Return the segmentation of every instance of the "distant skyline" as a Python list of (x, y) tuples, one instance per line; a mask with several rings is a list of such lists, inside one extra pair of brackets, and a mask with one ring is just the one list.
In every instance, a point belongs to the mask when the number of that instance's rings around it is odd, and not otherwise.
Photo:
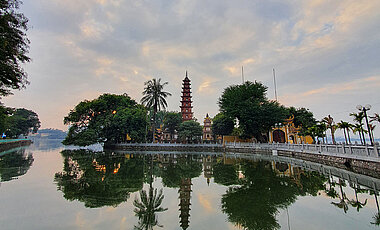
[[(179, 111), (182, 81), (187, 70), (191, 79), (194, 111), (194, 115), (201, 123), (207, 112), (212, 117), (218, 113), (217, 101), (225, 88), (232, 84), (242, 84), (241, 67), (244, 66), (244, 79), (251, 81), (259, 81), (268, 86), (268, 97), (274, 100), (273, 68), (276, 69), (277, 91), (279, 102), (287, 106), (304, 107), (310, 109), (318, 120), (330, 114), (337, 123), (341, 120), (352, 122), (349, 112), (357, 112), (356, 105), (372, 104), (369, 114), (380, 113), (380, 15), (380, 0), (353, 0), (337, 1), (317, 0), (303, 1), (299, 0), (237, 1), (218, 0), (210, 1), (188, 0), (127, 1), (121, 0), (95, 0), (77, 1), (39, 0), (25, 1), (20, 10), (29, 20), (28, 36), (31, 41), (30, 55), (32, 62), (25, 65), (30, 83), (27, 88), (2, 99), (6, 106), (28, 108), (38, 113), (43, 128), (67, 129), (62, 120), (74, 106), (84, 99), (91, 100), (104, 93), (128, 94), (139, 103), (146, 80), (157, 78), (170, 82), (164, 89), (174, 95), (168, 98), (168, 111)], [(380, 124), (376, 125), (375, 138), (380, 137)]]

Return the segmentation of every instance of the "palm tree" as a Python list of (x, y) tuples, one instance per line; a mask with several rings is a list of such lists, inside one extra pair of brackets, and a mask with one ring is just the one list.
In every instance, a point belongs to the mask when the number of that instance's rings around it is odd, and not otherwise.
[(149, 190), (149, 197), (145, 190), (142, 190), (139, 192), (141, 201), (136, 198), (134, 201), (134, 206), (136, 207), (134, 210), (135, 214), (139, 219), (138, 226), (135, 226), (135, 229), (144, 230), (151, 230), (155, 226), (164, 227), (158, 223), (157, 217), (156, 213), (165, 211), (168, 209), (160, 207), (162, 203), (164, 197), (162, 188), (157, 193), (157, 189), (150, 187)]
[[(341, 121), (341, 122), (337, 124), (338, 128), (343, 129), (345, 137), (346, 144), (349, 144), (347, 143), (351, 144), (350, 135), (349, 136), (349, 131), (352, 127), (352, 124), (351, 124), (347, 122)], [(348, 141), (350, 142), (347, 142), (347, 135), (348, 137)], [(346, 136), (346, 132), (347, 130), (347, 134)]]
[(161, 110), (161, 108), (164, 109), (167, 107), (166, 97), (171, 95), (171, 93), (163, 91), (163, 87), (169, 83), (167, 82), (161, 83), (161, 78), (157, 79), (154, 78), (154, 79), (147, 81), (144, 84), (145, 86), (144, 90), (142, 94), (144, 95), (141, 100), (142, 105), (143, 104), (149, 108), (153, 109), (153, 142), (155, 141), (156, 117), (157, 112)]
[(135, 229), (142, 230), (152, 230), (154, 226), (164, 227), (158, 223), (157, 217), (156, 213), (163, 212), (168, 209), (160, 207), (164, 198), (163, 191), (161, 188), (158, 193), (156, 188), (155, 190), (152, 185), (153, 181), (153, 157), (151, 154), (150, 158), (149, 175), (149, 194), (144, 190), (139, 191), (141, 201), (136, 197), (133, 204), (136, 208), (134, 209), (135, 215), (139, 218), (138, 226), (135, 226)]
[(353, 128), (352, 130), (354, 134), (359, 133), (359, 137), (361, 142), (361, 144), (363, 144), (363, 140), (361, 135), (362, 131), (362, 126), (360, 124), (356, 123), (357, 124), (353, 124)]
[(362, 135), (361, 139), (362, 139), (364, 144), (366, 144), (365, 139), (364, 133), (367, 131), (363, 129), (363, 126), (364, 112), (361, 112), (357, 113), (350, 113), (350, 116), (352, 116), (354, 121), (355, 121), (358, 123), (356, 124), (360, 126), (360, 131), (362, 131), (358, 134), (360, 135), (360, 134)]
[(357, 211), (357, 212), (367, 204), (367, 198), (364, 203), (362, 203), (358, 200), (358, 196), (357, 193), (361, 191), (361, 190), (358, 185), (355, 185), (354, 189), (355, 193), (355, 196), (356, 200), (352, 199), (351, 198), (351, 202), (350, 200), (349, 203), (352, 207), (356, 207)]
[(339, 178), (339, 185), (341, 194), (340, 201), (339, 203), (335, 202), (332, 202), (330, 203), (337, 207), (343, 209), (346, 214), (348, 209), (348, 204), (346, 202), (347, 198), (345, 193), (344, 192), (342, 188), (342, 184), (344, 187), (344, 181)]
[(323, 121), (321, 122), (325, 123), (327, 128), (330, 129), (331, 133), (332, 139), (333, 144), (336, 144), (335, 138), (334, 134), (336, 130), (336, 124), (335, 126), (333, 118), (329, 115), (321, 120)]
[(380, 122), (380, 115), (377, 113), (375, 113), (374, 116), (370, 117), (371, 118), (370, 122), (374, 122), (375, 121)]

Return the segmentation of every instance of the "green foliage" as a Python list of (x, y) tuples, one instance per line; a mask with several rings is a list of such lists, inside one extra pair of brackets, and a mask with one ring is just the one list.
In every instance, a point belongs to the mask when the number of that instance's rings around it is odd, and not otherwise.
[(22, 69), (22, 64), (30, 61), (30, 59), (27, 55), (29, 48), (29, 41), (25, 32), (29, 28), (27, 27), (28, 19), (23, 14), (18, 12), (21, 1), (17, 0), (0, 0), (0, 26), (1, 30), (0, 43), (0, 68), (1, 72), (0, 77), (0, 96), (5, 96), (11, 94), (11, 89), (17, 89), (24, 88), (27, 83), (27, 73)]
[(212, 127), (212, 131), (214, 135), (230, 135), (232, 132), (234, 128), (234, 120), (222, 113), (218, 113), (213, 119)]
[(186, 121), (180, 124), (178, 132), (180, 138), (185, 141), (192, 142), (198, 140), (199, 140), (203, 133), (202, 128), (199, 123), (193, 120), (188, 120), (190, 121)]
[(175, 112), (170, 112), (165, 115), (165, 116), (163, 124), (164, 124), (164, 129), (168, 129), (168, 130), (173, 138), (173, 136), (176, 130), (178, 130), (180, 125), (182, 122), (182, 118), (181, 113)]
[(303, 133), (306, 135), (308, 135), (312, 137), (315, 143), (315, 138), (322, 138), (326, 136), (325, 133), (325, 132), (327, 129), (327, 128), (326, 124), (322, 123), (317, 123), (317, 124), (310, 127)]
[(20, 135), (27, 135), (31, 132), (36, 133), (40, 127), (40, 122), (37, 114), (33, 111), (22, 108), (20, 109), (16, 109), (12, 114), (12, 115), (6, 118), (6, 132), (5, 132), (8, 137), (16, 138)]
[(317, 124), (317, 122), (312, 112), (305, 108), (301, 108), (289, 107), (288, 110), (289, 114), (294, 116), (294, 118), (293, 122), (296, 127), (301, 127), (301, 134), (304, 134), (307, 129)]
[(126, 94), (122, 95), (104, 94), (91, 101), (81, 101), (64, 119), (64, 123), (67, 125), (71, 125), (67, 137), (62, 143), (66, 145), (74, 145), (85, 146), (100, 142), (111, 143), (124, 142), (128, 133), (133, 142), (139, 142), (144, 140), (147, 122), (146, 119), (146, 110), (143, 106), (138, 104)]
[(219, 100), (220, 111), (234, 120), (237, 119), (239, 123), (239, 126), (243, 132), (241, 138), (247, 138), (254, 137), (259, 140), (263, 140), (262, 133), (268, 133), (275, 123), (283, 122), (287, 118), (288, 112), (285, 107), (274, 101), (269, 101), (266, 96), (267, 87), (259, 82), (250, 82), (248, 81), (241, 85), (234, 85), (226, 88)]
[(161, 78), (157, 79), (154, 78), (154, 79), (147, 81), (144, 83), (145, 87), (143, 92), (142, 94), (144, 95), (141, 100), (141, 103), (147, 107), (153, 110), (152, 115), (152, 120), (153, 120), (152, 124), (153, 128), (152, 127), (153, 133), (153, 142), (155, 138), (154, 136), (155, 128), (157, 128), (153, 126), (157, 125), (156, 118), (157, 112), (161, 110), (161, 108), (164, 109), (167, 107), (166, 97), (171, 96), (171, 93), (163, 91), (164, 86), (168, 84), (168, 82), (161, 83)]
[(116, 206), (125, 201), (130, 197), (130, 193), (135, 192), (142, 189), (144, 180), (143, 161), (142, 157), (125, 159), (124, 155), (116, 156), (111, 153), (98, 153), (83, 149), (81, 150), (65, 150), (61, 152), (64, 159), (64, 167), (63, 172), (56, 173), (54, 180), (59, 190), (63, 192), (65, 199), (70, 201), (77, 200), (84, 203), (85, 207), (96, 208), (106, 206)]

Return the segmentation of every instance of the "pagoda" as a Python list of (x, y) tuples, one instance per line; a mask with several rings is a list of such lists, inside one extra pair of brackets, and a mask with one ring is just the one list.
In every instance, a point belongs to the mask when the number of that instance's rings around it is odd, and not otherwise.
[(181, 110), (182, 120), (185, 121), (192, 120), (193, 116), (192, 109), (193, 108), (192, 106), (191, 85), (190, 80), (188, 77), (187, 71), (186, 70), (186, 75), (183, 81), (182, 91), (181, 102), (181, 107), (180, 105)]
[(191, 198), (191, 187), (192, 183), (191, 182), (191, 178), (183, 178), (182, 177), (179, 191), (179, 198), (180, 202), (179, 206), (180, 216), (179, 215), (180, 221), (180, 225), (183, 230), (186, 230), (189, 226), (190, 208), (191, 202), (190, 204)]
[(204, 120), (203, 133), (203, 141), (206, 142), (210, 142), (214, 140), (212, 130), (212, 121), (208, 114), (208, 112)]

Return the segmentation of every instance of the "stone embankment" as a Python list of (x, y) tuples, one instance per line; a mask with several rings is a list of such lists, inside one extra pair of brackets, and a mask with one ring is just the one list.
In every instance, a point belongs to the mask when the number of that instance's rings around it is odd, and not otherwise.
[(2, 152), (11, 149), (23, 146), (25, 146), (29, 145), (33, 142), (30, 140), (9, 140), (11, 141), (1, 142), (0, 143), (0, 152)]

